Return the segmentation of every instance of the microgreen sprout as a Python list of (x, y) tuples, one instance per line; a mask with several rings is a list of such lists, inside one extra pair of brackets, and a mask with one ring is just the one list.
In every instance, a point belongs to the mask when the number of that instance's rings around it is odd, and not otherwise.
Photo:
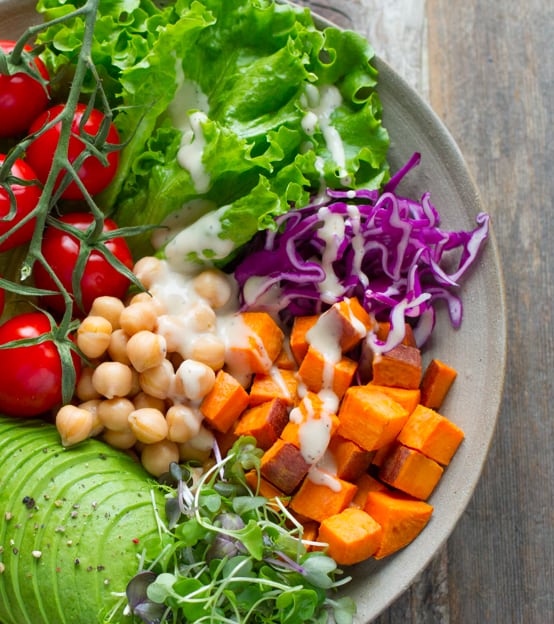
[(351, 579), (341, 576), (336, 563), (322, 551), (325, 545), (319, 544), (317, 549), (309, 550), (302, 541), (302, 528), (279, 499), (269, 500), (248, 488), (245, 475), (251, 470), (259, 471), (261, 453), (252, 438), (244, 437), (238, 440), (228, 453), (198, 478), (198, 466), (172, 464), (169, 473), (160, 479), (160, 487), (167, 493), (166, 516), (162, 538), (163, 545), (147, 545), (145, 567), (128, 585), (129, 610), (145, 624), (185, 624), (189, 622), (231, 623), (291, 623), (301, 622), (349, 624), (356, 609), (352, 600), (333, 596), (336, 589)]

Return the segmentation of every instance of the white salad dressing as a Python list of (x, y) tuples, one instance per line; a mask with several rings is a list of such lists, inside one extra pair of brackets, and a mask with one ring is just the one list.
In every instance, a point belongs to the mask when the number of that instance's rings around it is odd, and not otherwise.
[(319, 209), (318, 214), (324, 225), (317, 231), (317, 236), (323, 240), (325, 244), (322, 256), (322, 260), (321, 264), (326, 276), (324, 280), (317, 285), (322, 301), (329, 303), (333, 302), (342, 296), (344, 292), (344, 288), (334, 270), (332, 270), (332, 262), (337, 256), (337, 250), (344, 239), (345, 235), (345, 222), (341, 215), (331, 213), (328, 208), (325, 206)]
[[(221, 238), (221, 215), (228, 207), (224, 207), (206, 213), (171, 239), (165, 248), (165, 255), (168, 262), (174, 270), (190, 275), (199, 272), (199, 264), (193, 260), (189, 259), (191, 255), (207, 261), (224, 258), (230, 254), (234, 248), (233, 240)], [(209, 255), (204, 254), (209, 249)]]
[(204, 150), (206, 143), (203, 131), (202, 125), (208, 121), (207, 113), (209, 106), (208, 97), (202, 91), (199, 85), (193, 81), (183, 76), (182, 69), (178, 65), (178, 79), (181, 84), (168, 108), (169, 114), (174, 125), (182, 133), (181, 144), (177, 157), (178, 164), (190, 173), (196, 193), (205, 193), (210, 187), (210, 177), (204, 166), (203, 161)]
[(171, 213), (162, 221), (161, 226), (155, 230), (151, 238), (151, 243), (155, 249), (161, 249), (172, 239), (185, 228), (189, 226), (202, 216), (211, 211), (216, 209), (216, 204), (212, 201), (202, 198), (197, 198), (187, 202), (178, 210)]
[(322, 133), (329, 151), (338, 168), (338, 176), (345, 185), (350, 181), (348, 175), (346, 167), (346, 156), (343, 142), (338, 131), (332, 124), (331, 118), (333, 114), (341, 105), (343, 101), (339, 89), (333, 85), (325, 85), (318, 87), (309, 83), (306, 87), (306, 100), (308, 110), (302, 121), (304, 132), (309, 136), (314, 135), (317, 124)]
[(211, 181), (210, 176), (205, 167), (203, 161), (204, 150), (206, 143), (202, 126), (209, 120), (205, 112), (197, 111), (190, 114), (189, 118), (192, 134), (184, 133), (182, 141), (177, 156), (177, 160), (180, 166), (187, 170), (190, 174), (192, 178), (196, 193), (204, 193), (209, 190)]

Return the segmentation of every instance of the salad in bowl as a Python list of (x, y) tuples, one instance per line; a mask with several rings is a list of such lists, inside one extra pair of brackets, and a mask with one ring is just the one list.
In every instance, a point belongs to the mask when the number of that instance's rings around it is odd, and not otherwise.
[[(368, 621), (396, 594), (379, 592), (379, 585), (403, 568), (394, 591), (399, 592), (446, 537), (467, 501), (487, 449), (500, 381), (474, 424), (460, 413), (473, 406), (469, 349), (481, 340), (465, 327), (497, 314), (500, 292), (493, 258), (483, 262), (492, 238), (488, 215), (479, 208), (460, 156), (440, 123), (424, 105), (402, 134), (393, 115), (403, 108), (413, 115), (415, 97), (374, 54), (370, 44), (358, 34), (332, 26), (303, 8), (270, 0), (83, 1), (42, 0), (31, 4), (19, 39), (0, 41), (1, 224), (0, 236), (3, 314), (1, 327), (0, 440), (0, 623), (32, 622), (337, 622)], [(448, 220), (428, 187), (428, 160), (440, 179), (437, 200), (452, 199), (464, 212)], [(464, 291), (484, 273), (493, 285), (487, 304), (478, 309)], [(443, 133), (438, 141), (420, 130), (427, 122)], [(493, 325), (483, 348), (503, 332)], [(457, 496), (452, 478), (468, 492)]]

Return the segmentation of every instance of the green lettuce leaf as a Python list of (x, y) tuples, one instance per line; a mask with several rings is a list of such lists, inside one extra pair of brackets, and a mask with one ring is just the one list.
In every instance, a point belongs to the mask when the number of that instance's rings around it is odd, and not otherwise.
[[(322, 186), (378, 188), (388, 177), (388, 135), (381, 123), (381, 107), (376, 90), (378, 75), (371, 62), (374, 53), (367, 41), (355, 33), (332, 28), (317, 30), (308, 9), (269, 0), (184, 0), (160, 3), (144, 0), (101, 0), (92, 57), (116, 116), (115, 121), (124, 142), (118, 174), (108, 189), (97, 198), (100, 206), (122, 226), (180, 220), (177, 213), (202, 198), (221, 218), (218, 237), (230, 241), (231, 256), (259, 230), (274, 227), (274, 218), (293, 207), (303, 206)], [(77, 18), (73, 24), (59, 23), (47, 29), (40, 40), (48, 46), (43, 58), (64, 83), (76, 62), (83, 26)], [(76, 0), (39, 0), (38, 8), (48, 19), (59, 15), (80, 3)], [(145, 237), (132, 241), (137, 256), (153, 252), (151, 240)], [(188, 258), (220, 258), (220, 246), (190, 252)], [(333, 106), (324, 105), (325, 92), (335, 97)], [(311, 119), (316, 121), (310, 129), (306, 121)]]

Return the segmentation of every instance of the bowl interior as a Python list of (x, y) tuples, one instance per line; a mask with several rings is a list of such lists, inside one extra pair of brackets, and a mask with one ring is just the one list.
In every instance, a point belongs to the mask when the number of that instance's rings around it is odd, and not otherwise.
[[(491, 237), (474, 269), (463, 285), (464, 320), (459, 331), (451, 328), (446, 309), (440, 311), (436, 331), (429, 349), (423, 354), (426, 360), (437, 357), (455, 368), (459, 374), (446, 402), (441, 411), (464, 430), (466, 437), (430, 500), (436, 509), (429, 524), (413, 543), (397, 554), (381, 562), (369, 561), (351, 569), (353, 579), (343, 591), (355, 599), (358, 605), (357, 623), (367, 623), (380, 613), (405, 590), (428, 563), (452, 531), (470, 499), (482, 469), (493, 434), (501, 398), (506, 355), (505, 342), (505, 309), (500, 264), (493, 233)], [(445, 127), (432, 111), (419, 97), (389, 66), (377, 59), (380, 76), (379, 90), (384, 112), (384, 124), (391, 135), (390, 164), (394, 172), (416, 151), (422, 153), (422, 162), (403, 183), (402, 191), (414, 197), (430, 190), (432, 200), (441, 215), (443, 225), (449, 229), (467, 229), (475, 227), (475, 217), (483, 208), (473, 182), (458, 148)], [(12, 39), (18, 36), (31, 24), (41, 20), (34, 10), (35, 0), (0, 0), (0, 38)], [(329, 23), (316, 16), (317, 24), (324, 26)]]

